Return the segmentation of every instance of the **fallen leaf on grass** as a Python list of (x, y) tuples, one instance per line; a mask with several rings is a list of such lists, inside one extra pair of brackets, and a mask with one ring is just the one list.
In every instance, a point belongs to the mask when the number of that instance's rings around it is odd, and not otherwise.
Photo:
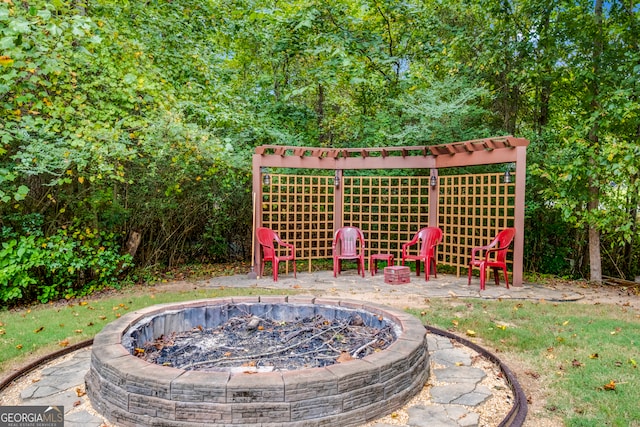
[(631, 364), (633, 368), (637, 368), (637, 362), (632, 358), (630, 358), (628, 362)]
[(474, 337), (476, 336), (476, 332), (472, 330), (467, 330), (466, 333), (466, 335), (470, 337)]
[(525, 374), (535, 379), (538, 379), (540, 376), (541, 375), (536, 372), (527, 370), (526, 372), (525, 370)]
[(612, 380), (607, 384), (606, 384), (603, 386), (604, 390), (611, 391), (615, 391), (616, 389), (616, 384), (614, 380)]
[(19, 344), (15, 346), (16, 349), (21, 350), (23, 348), (22, 344)]
[(591, 360), (592, 359), (596, 359), (600, 357), (599, 356), (598, 353), (594, 353), (589, 356)]
[(61, 341), (57, 344), (62, 347), (67, 347), (70, 343), (68, 339), (66, 339)]
[(34, 333), (38, 333), (44, 330), (44, 326), (42, 326), (34, 330)]
[(572, 362), (572, 366), (575, 367), (583, 367), (584, 365), (585, 364), (581, 362), (576, 359), (575, 358)]

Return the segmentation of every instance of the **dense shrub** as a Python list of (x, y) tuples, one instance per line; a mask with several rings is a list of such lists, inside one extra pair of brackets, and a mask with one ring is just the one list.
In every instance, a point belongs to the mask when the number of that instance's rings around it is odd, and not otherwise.
[(68, 298), (86, 295), (109, 286), (116, 286), (119, 275), (131, 265), (131, 257), (127, 254), (121, 254), (119, 239), (113, 233), (103, 232), (90, 228), (66, 227), (58, 230), (49, 237), (35, 231), (31, 234), (17, 234), (8, 229), (3, 230), (2, 245), (0, 252), (0, 300), (11, 305), (36, 299), (43, 303), (60, 298)]

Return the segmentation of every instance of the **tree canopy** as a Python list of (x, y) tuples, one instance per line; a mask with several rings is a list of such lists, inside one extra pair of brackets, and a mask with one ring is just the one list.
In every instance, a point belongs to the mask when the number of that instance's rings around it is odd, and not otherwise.
[[(260, 144), (341, 147), (434, 144), (506, 134), (530, 138), (525, 268), (531, 271), (599, 278), (602, 273), (629, 278), (639, 274), (637, 220), (640, 188), (639, 7), (633, 2), (511, 0), (445, 1), (338, 0), (277, 2), (265, 0), (5, 0), (0, 2), (0, 201), (1, 212), (0, 297), (5, 301), (34, 297), (42, 300), (85, 293), (114, 281), (124, 266), (248, 258), (251, 227), (250, 154)], [(133, 230), (144, 237), (134, 260), (122, 254), (122, 247)], [(601, 261), (589, 250), (604, 251)]]

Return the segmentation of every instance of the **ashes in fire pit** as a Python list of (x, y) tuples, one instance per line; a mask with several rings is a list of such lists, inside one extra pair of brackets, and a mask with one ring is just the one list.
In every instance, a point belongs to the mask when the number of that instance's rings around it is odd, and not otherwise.
[[(176, 427), (253, 425), (299, 427), (338, 425), (357, 426), (399, 408), (423, 387), (429, 376), (429, 359), (425, 329), (418, 319), (408, 314), (388, 308), (355, 301), (282, 296), (213, 299), (155, 306), (130, 313), (109, 324), (94, 338), (90, 368), (86, 378), (86, 389), (94, 408), (119, 427), (134, 426), (169, 426)], [(300, 361), (297, 366), (292, 365), (291, 359)]]
[(383, 318), (379, 316), (380, 328), (366, 325), (361, 315), (354, 312), (349, 317), (328, 319), (321, 315), (288, 321), (261, 317), (246, 312), (215, 327), (208, 328), (198, 325), (188, 331), (172, 332), (145, 343), (135, 343), (133, 354), (147, 361), (166, 366), (170, 366), (186, 370), (213, 371), (235, 370), (263, 372), (292, 370), (325, 366), (364, 357), (388, 347), (396, 338), (391, 322), (384, 325)]

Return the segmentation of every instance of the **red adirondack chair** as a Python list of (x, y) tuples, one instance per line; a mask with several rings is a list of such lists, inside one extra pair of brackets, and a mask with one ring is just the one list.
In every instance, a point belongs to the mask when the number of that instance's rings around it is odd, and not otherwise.
[[(264, 272), (264, 267), (266, 262), (272, 262), (273, 277), (274, 281), (278, 281), (278, 269), (280, 261), (293, 261), (293, 267), (294, 277), (297, 277), (296, 273), (295, 249), (294, 245), (282, 241), (278, 235), (271, 229), (264, 227), (257, 227), (257, 237), (262, 249), (263, 255), (261, 265), (261, 277)], [(278, 250), (276, 250), (275, 244), (287, 248), (288, 255), (278, 255)]]
[(335, 231), (332, 247), (333, 253), (333, 272), (335, 277), (341, 272), (341, 260), (356, 260), (357, 264), (358, 272), (363, 278), (365, 274), (364, 253), (366, 245), (362, 231), (356, 227), (342, 227)]
[[(437, 277), (435, 250), (436, 246), (441, 242), (443, 235), (442, 229), (436, 227), (425, 227), (418, 231), (410, 241), (402, 245), (402, 264), (404, 267), (406, 261), (415, 261), (416, 265), (416, 275), (420, 276), (420, 261), (424, 262), (425, 268), (425, 280), (429, 281), (430, 268), (433, 263), (434, 278)], [(419, 243), (422, 242), (418, 254), (409, 254), (410, 247)]]
[[(508, 228), (499, 232), (498, 234), (490, 244), (480, 247), (473, 248), (471, 254), (471, 258), (468, 269), (468, 286), (471, 282), (472, 267), (478, 267), (480, 271), (480, 289), (485, 290), (486, 267), (493, 268), (496, 286), (499, 286), (499, 269), (502, 269), (505, 277), (507, 290), (509, 285), (506, 263), (506, 257), (508, 249), (514, 238), (516, 232), (515, 228)], [(480, 253), (484, 251), (484, 258)], [(480, 257), (476, 257), (478, 253)]]

